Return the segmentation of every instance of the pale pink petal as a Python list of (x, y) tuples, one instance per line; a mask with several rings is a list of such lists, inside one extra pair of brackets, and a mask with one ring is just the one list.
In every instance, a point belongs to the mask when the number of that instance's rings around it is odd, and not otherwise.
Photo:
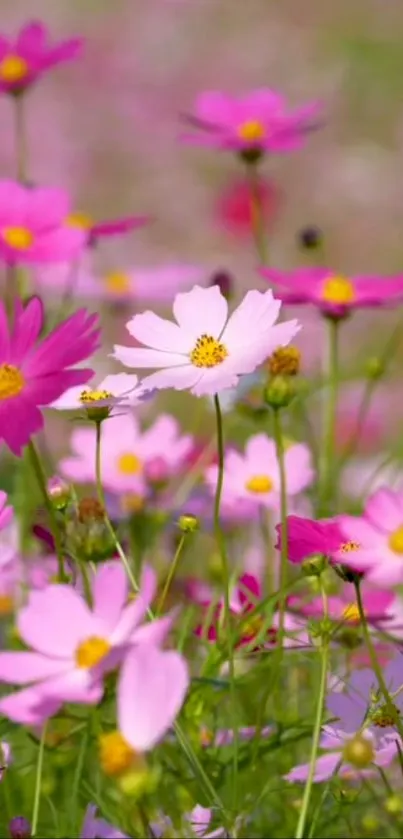
[(378, 490), (371, 496), (367, 502), (365, 510), (365, 517), (369, 519), (370, 523), (384, 533), (387, 533), (396, 529), (403, 525), (403, 506), (400, 500), (400, 496), (385, 487)]
[(17, 622), (19, 632), (25, 643), (43, 654), (62, 660), (72, 655), (81, 641), (87, 637), (101, 634), (102, 627), (90, 611), (86, 603), (78, 592), (66, 585), (50, 585), (44, 590), (31, 592), (27, 606), (20, 611)]
[(62, 703), (57, 699), (49, 698), (44, 698), (38, 691), (36, 687), (30, 687), (0, 699), (0, 714), (5, 716), (17, 723), (30, 726), (36, 726), (40, 725), (49, 717), (53, 716), (59, 709)]
[(188, 342), (188, 338), (177, 325), (171, 321), (162, 318), (150, 311), (145, 312), (134, 316), (127, 325), (128, 332), (140, 343), (152, 348), (171, 353), (185, 353), (189, 351)]
[(103, 565), (98, 569), (94, 579), (92, 588), (93, 594), (93, 608), (94, 612), (104, 624), (108, 632), (112, 632), (117, 625), (128, 596), (128, 582), (127, 575), (122, 565), (115, 561)]
[(30, 682), (41, 680), (64, 672), (69, 663), (62, 659), (50, 658), (41, 654), (21, 651), (14, 652), (0, 652), (0, 682), (15, 684), (26, 684)]
[(142, 384), (145, 389), (151, 390), (156, 389), (173, 388), (179, 390), (184, 390), (188, 388), (192, 388), (200, 382), (203, 376), (204, 371), (192, 365), (187, 365), (180, 367), (170, 368), (166, 370), (161, 370), (142, 379)]
[(130, 347), (119, 345), (114, 345), (114, 351), (111, 355), (127, 367), (143, 369), (148, 368), (165, 368), (187, 366), (188, 362), (187, 356), (171, 352), (144, 348)]
[(157, 585), (157, 579), (154, 570), (149, 566), (145, 566), (142, 573), (139, 593), (136, 594), (135, 599), (130, 605), (126, 606), (117, 625), (115, 627), (110, 639), (111, 643), (115, 645), (121, 644), (127, 641), (135, 628), (139, 625), (146, 615), (154, 597)]
[(173, 312), (183, 334), (187, 335), (190, 342), (194, 342), (203, 334), (208, 334), (218, 339), (224, 328), (228, 313), (228, 304), (217, 285), (205, 288), (196, 285), (188, 292), (177, 294), (173, 306)]
[(43, 682), (38, 685), (38, 692), (43, 698), (63, 702), (67, 702), (91, 704), (96, 704), (101, 700), (103, 693), (103, 685), (98, 682), (94, 682), (91, 671), (85, 668), (72, 669), (61, 675)]

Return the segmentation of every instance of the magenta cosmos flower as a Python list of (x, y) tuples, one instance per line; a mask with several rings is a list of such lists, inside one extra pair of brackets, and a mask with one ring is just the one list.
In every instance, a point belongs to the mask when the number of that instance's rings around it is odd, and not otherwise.
[(389, 277), (360, 275), (353, 277), (341, 275), (327, 268), (309, 267), (287, 272), (269, 268), (259, 269), (261, 274), (278, 288), (278, 297), (285, 303), (290, 305), (303, 304), (314, 304), (327, 316), (341, 318), (351, 313), (354, 309), (385, 306), (390, 305), (403, 300), (403, 275)]
[(192, 115), (185, 117), (194, 130), (190, 133), (185, 133), (181, 138), (186, 142), (227, 151), (260, 154), (267, 152), (289, 152), (302, 146), (306, 133), (318, 127), (318, 118), (321, 108), (317, 102), (310, 103), (300, 108), (289, 111), (283, 96), (270, 89), (258, 89), (242, 96), (235, 96), (219, 91), (205, 91), (197, 97)]
[(30, 725), (39, 723), (56, 712), (64, 702), (99, 703), (103, 693), (103, 676), (121, 662), (130, 647), (158, 645), (165, 639), (172, 622), (170, 616), (148, 623), (142, 623), (155, 593), (156, 579), (153, 571), (146, 567), (142, 577), (140, 590), (134, 602), (128, 602), (128, 583), (126, 573), (120, 564), (113, 562), (103, 565), (97, 572), (92, 583), (93, 605), (92, 610), (78, 591), (66, 585), (49, 585), (44, 589), (31, 592), (27, 605), (20, 610), (17, 621), (19, 637), (31, 650), (0, 653), (0, 682), (26, 686), (22, 690), (0, 699), (0, 712), (12, 720)]
[(54, 44), (49, 44), (47, 28), (41, 23), (34, 21), (24, 26), (20, 31), (15, 39), (0, 36), (0, 91), (12, 94), (19, 94), (32, 84), (42, 75), (53, 67), (76, 58), (80, 52), (83, 42), (83, 38), (74, 38)]
[(340, 520), (343, 531), (359, 548), (355, 551), (345, 554), (341, 561), (340, 554), (335, 556), (338, 561), (352, 568), (365, 572), (366, 579), (374, 585), (388, 587), (403, 582), (403, 491), (393, 491), (387, 488), (381, 488), (371, 495), (366, 504), (364, 515), (360, 517), (341, 515)]
[[(348, 537), (344, 536), (338, 519), (321, 520), (317, 521), (299, 516), (292, 515), (287, 517), (287, 539), (288, 543), (287, 550), (288, 559), (293, 563), (298, 564), (315, 555), (323, 555), (330, 558), (335, 554), (342, 553), (343, 555), (354, 549), (353, 543), (348, 543)], [(275, 547), (281, 551), (282, 528), (281, 524), (276, 524), (278, 539)]]
[(15, 455), (20, 455), (23, 447), (28, 443), (32, 435), (43, 427), (43, 418), (39, 408), (50, 404), (66, 390), (72, 386), (86, 382), (93, 375), (90, 369), (70, 369), (75, 365), (92, 355), (99, 343), (98, 315), (89, 315), (84, 309), (79, 310), (61, 324), (42, 340), (37, 341), (43, 327), (44, 315), (42, 302), (37, 298), (32, 298), (24, 308), (17, 300), (13, 330), (9, 329), (4, 304), (0, 303), (0, 436)]
[[(229, 504), (233, 501), (243, 500), (256, 505), (278, 510), (280, 503), (280, 472), (277, 458), (275, 442), (263, 432), (250, 438), (247, 443), (244, 454), (231, 449), (226, 453), (224, 478), (222, 495), (224, 503)], [(290, 496), (295, 495), (308, 487), (314, 478), (311, 455), (306, 444), (292, 444), (287, 447), (285, 454), (285, 464), (287, 480), (287, 492)], [(214, 494), (218, 477), (218, 465), (211, 465), (206, 472), (206, 480), (210, 490)]]
[(85, 213), (79, 212), (72, 212), (67, 219), (67, 223), (72, 226), (78, 228), (84, 232), (86, 239), (87, 245), (95, 245), (99, 239), (112, 237), (131, 232), (136, 229), (145, 225), (151, 221), (151, 218), (147, 216), (129, 216), (101, 222), (95, 222), (91, 216)]
[(240, 375), (252, 372), (261, 363), (278, 347), (287, 345), (300, 329), (296, 320), (275, 324), (282, 304), (273, 298), (272, 292), (249, 291), (235, 311), (228, 318), (228, 303), (217, 286), (206, 288), (195, 286), (191, 291), (177, 295), (173, 305), (173, 312), (176, 323), (163, 319), (151, 312), (135, 315), (126, 327), (131, 335), (147, 348), (115, 346), (113, 356), (130, 368), (162, 368), (142, 381), (144, 387), (150, 389), (174, 388), (178, 390), (188, 389), (197, 396), (211, 395), (237, 384)]
[(67, 260), (72, 260), (79, 254), (85, 243), (85, 235), (79, 228), (68, 225), (65, 220), (69, 209), (69, 198), (64, 190), (52, 188), (32, 188), (4, 179), (0, 184), (0, 258), (10, 264), (20, 263), (31, 264), (55, 263)]

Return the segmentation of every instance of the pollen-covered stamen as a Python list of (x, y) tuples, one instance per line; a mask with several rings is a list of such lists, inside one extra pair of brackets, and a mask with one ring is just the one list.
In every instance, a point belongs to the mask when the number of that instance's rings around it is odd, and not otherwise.
[(93, 667), (103, 660), (110, 651), (111, 648), (109, 642), (104, 638), (96, 636), (92, 636), (81, 643), (77, 648), (75, 656), (78, 667), (83, 668), (89, 668)]
[(123, 295), (128, 293), (132, 288), (132, 284), (131, 280), (129, 276), (123, 272), (111, 272), (105, 276), (104, 280), (104, 284), (107, 291), (117, 295), (121, 294)]
[(132, 766), (136, 758), (136, 753), (124, 738), (122, 734), (117, 730), (100, 735), (99, 744), (100, 763), (104, 773), (110, 776), (118, 776), (129, 770)]
[(273, 490), (274, 485), (272, 479), (267, 475), (262, 474), (252, 476), (245, 484), (246, 489), (253, 493), (260, 494), (264, 494), (268, 493)]
[(358, 542), (353, 541), (349, 541), (345, 543), (343, 543), (340, 547), (340, 551), (343, 553), (348, 553), (359, 550), (361, 546)]
[(264, 125), (258, 120), (247, 120), (239, 126), (238, 131), (238, 136), (243, 140), (249, 143), (258, 143), (265, 138), (266, 134), (266, 130)]
[(194, 348), (190, 354), (190, 359), (193, 365), (200, 368), (212, 368), (222, 363), (228, 355), (228, 352), (225, 345), (216, 340), (212, 335), (202, 334), (197, 340)]
[(3, 229), (1, 233), (3, 239), (6, 244), (13, 249), (23, 251), (28, 249), (33, 244), (34, 238), (32, 231), (25, 227), (19, 226), (11, 226)]
[(85, 405), (103, 401), (113, 399), (113, 395), (111, 392), (104, 390), (97, 391), (88, 389), (89, 390), (83, 390), (80, 396), (80, 402)]
[(397, 722), (401, 713), (398, 707), (392, 703), (389, 705), (383, 704), (371, 712), (369, 717), (371, 724), (377, 727), (384, 728), (396, 725)]
[(390, 549), (395, 553), (401, 555), (403, 554), (403, 525), (401, 525), (390, 535), (388, 544)]
[(323, 301), (330, 303), (343, 305), (353, 303), (356, 296), (354, 286), (350, 279), (341, 276), (331, 276), (324, 280), (321, 295)]
[(0, 77), (3, 81), (11, 83), (22, 81), (28, 75), (28, 65), (25, 59), (18, 55), (10, 54), (4, 57), (0, 62)]
[(25, 380), (20, 370), (16, 366), (9, 364), (2, 364), (0, 367), (0, 400), (11, 398), (17, 396), (23, 389), (25, 385)]

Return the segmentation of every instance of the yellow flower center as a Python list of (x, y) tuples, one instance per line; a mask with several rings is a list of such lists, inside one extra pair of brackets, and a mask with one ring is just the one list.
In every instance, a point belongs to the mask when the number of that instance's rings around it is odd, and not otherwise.
[(0, 595), (0, 617), (8, 615), (13, 612), (14, 606), (14, 601), (10, 596), (6, 595)]
[(403, 552), (403, 525), (401, 525), (390, 535), (389, 540), (389, 546), (392, 551), (402, 556)]
[(4, 57), (0, 63), (0, 77), (3, 81), (11, 83), (21, 81), (28, 75), (28, 64), (23, 58), (17, 55), (10, 54)]
[(104, 282), (106, 290), (114, 294), (120, 294), (125, 295), (131, 290), (132, 284), (129, 276), (123, 272), (111, 272), (104, 278)]
[(214, 337), (204, 334), (197, 339), (197, 340), (194, 348), (190, 354), (190, 359), (193, 365), (200, 368), (212, 368), (222, 363), (228, 355), (228, 352), (224, 344), (220, 343)]
[(118, 459), (118, 468), (121, 473), (127, 475), (134, 475), (139, 473), (142, 468), (142, 464), (139, 458), (135, 454), (131, 453), (123, 453)]
[(16, 226), (17, 227), (7, 227), (2, 232), (3, 241), (13, 249), (23, 251), (28, 249), (33, 244), (34, 238), (33, 234), (28, 228)]
[(266, 130), (260, 121), (256, 120), (247, 120), (239, 126), (238, 131), (238, 135), (241, 139), (251, 143), (260, 141), (264, 138), (266, 134)]
[(93, 225), (93, 220), (88, 214), (77, 212), (69, 215), (67, 219), (67, 223), (71, 226), (81, 228), (79, 229), (89, 230)]
[(92, 636), (81, 643), (76, 650), (76, 662), (79, 668), (91, 668), (98, 664), (110, 651), (110, 645), (104, 638), (96, 636)]
[(323, 284), (321, 297), (323, 301), (336, 304), (347, 304), (352, 303), (355, 299), (355, 291), (353, 283), (347, 278), (340, 276), (333, 276), (326, 279)]
[(80, 396), (80, 402), (85, 405), (89, 403), (91, 404), (96, 402), (103, 401), (108, 399), (113, 398), (113, 394), (105, 390), (98, 391), (89, 389), (82, 392)]
[(25, 381), (23, 376), (19, 369), (13, 365), (7, 364), (2, 364), (0, 367), (0, 400), (11, 398), (16, 396), (21, 392), (25, 385)]
[(359, 550), (360, 546), (360, 544), (356, 542), (352, 541), (348, 541), (348, 542), (342, 544), (339, 550), (343, 553), (347, 553)]
[(360, 616), (357, 604), (350, 603), (343, 611), (342, 614), (342, 619), (348, 622), (355, 623), (360, 621)]
[(253, 493), (262, 494), (268, 493), (273, 490), (273, 482), (271, 478), (267, 475), (261, 474), (263, 475), (256, 475), (250, 478), (245, 485), (246, 489)]
[(113, 776), (119, 776), (131, 768), (136, 757), (136, 753), (124, 738), (118, 730), (100, 735), (99, 740), (99, 745), (100, 761), (102, 769), (106, 775)]
[(126, 493), (121, 498), (121, 504), (123, 512), (127, 514), (131, 514), (136, 513), (142, 510), (144, 506), (144, 499), (142, 496), (131, 493)]

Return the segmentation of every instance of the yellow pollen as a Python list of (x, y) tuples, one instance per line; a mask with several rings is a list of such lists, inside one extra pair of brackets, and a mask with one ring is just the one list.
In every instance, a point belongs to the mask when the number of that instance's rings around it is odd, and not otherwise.
[(85, 230), (89, 230), (93, 225), (93, 219), (89, 215), (79, 212), (70, 214), (67, 218), (67, 223), (71, 226), (80, 228)]
[(202, 334), (197, 340), (194, 348), (190, 354), (190, 359), (193, 365), (199, 368), (212, 368), (222, 363), (228, 355), (228, 352), (224, 344), (220, 343), (212, 335)]
[(360, 544), (356, 542), (352, 541), (348, 541), (348, 542), (342, 544), (339, 550), (343, 553), (347, 553), (359, 550), (360, 548)]
[(246, 489), (253, 493), (262, 494), (269, 493), (273, 488), (273, 480), (268, 476), (263, 474), (261, 475), (256, 475), (250, 478), (245, 485)]
[(257, 142), (265, 137), (266, 133), (265, 128), (260, 121), (256, 120), (247, 120), (239, 126), (238, 131), (238, 135), (241, 139), (252, 143)]
[(98, 664), (110, 651), (110, 644), (104, 639), (102, 637), (92, 636), (81, 643), (76, 650), (76, 662), (79, 668), (91, 668)]
[(359, 611), (357, 605), (352, 603), (345, 607), (342, 613), (342, 617), (345, 621), (353, 623), (360, 621), (360, 616)]
[(83, 404), (94, 403), (112, 398), (113, 398), (113, 394), (105, 390), (98, 391), (88, 390), (84, 390), (80, 396), (80, 402)]
[(13, 612), (14, 607), (14, 603), (11, 597), (7, 595), (0, 595), (0, 617), (8, 615)]
[(348, 279), (342, 276), (334, 276), (326, 278), (323, 284), (321, 296), (323, 301), (335, 304), (347, 304), (352, 303), (355, 299), (355, 291), (353, 283)]
[(129, 276), (123, 272), (112, 272), (105, 276), (104, 281), (105, 287), (107, 291), (115, 294), (119, 294), (124, 295), (130, 292), (132, 285), (131, 281)]
[(403, 525), (401, 525), (390, 535), (389, 540), (389, 546), (392, 551), (402, 556), (403, 552)]
[(23, 58), (17, 55), (10, 54), (2, 59), (0, 63), (0, 77), (3, 81), (12, 83), (21, 81), (28, 75), (28, 64)]
[(106, 775), (113, 776), (119, 776), (130, 769), (136, 757), (136, 753), (126, 741), (118, 730), (103, 734), (99, 738), (99, 745), (100, 761), (102, 769)]
[(25, 385), (25, 381), (23, 376), (19, 369), (13, 365), (7, 364), (2, 364), (0, 367), (0, 400), (3, 400), (17, 396), (23, 389)]
[(23, 251), (28, 249), (33, 244), (34, 238), (33, 234), (28, 228), (16, 226), (17, 227), (8, 227), (2, 230), (2, 237), (6, 244), (13, 248), (13, 249)]
[(139, 458), (135, 454), (131, 453), (125, 453), (120, 455), (118, 459), (118, 468), (121, 473), (127, 475), (134, 475), (139, 473), (142, 468), (142, 464)]

